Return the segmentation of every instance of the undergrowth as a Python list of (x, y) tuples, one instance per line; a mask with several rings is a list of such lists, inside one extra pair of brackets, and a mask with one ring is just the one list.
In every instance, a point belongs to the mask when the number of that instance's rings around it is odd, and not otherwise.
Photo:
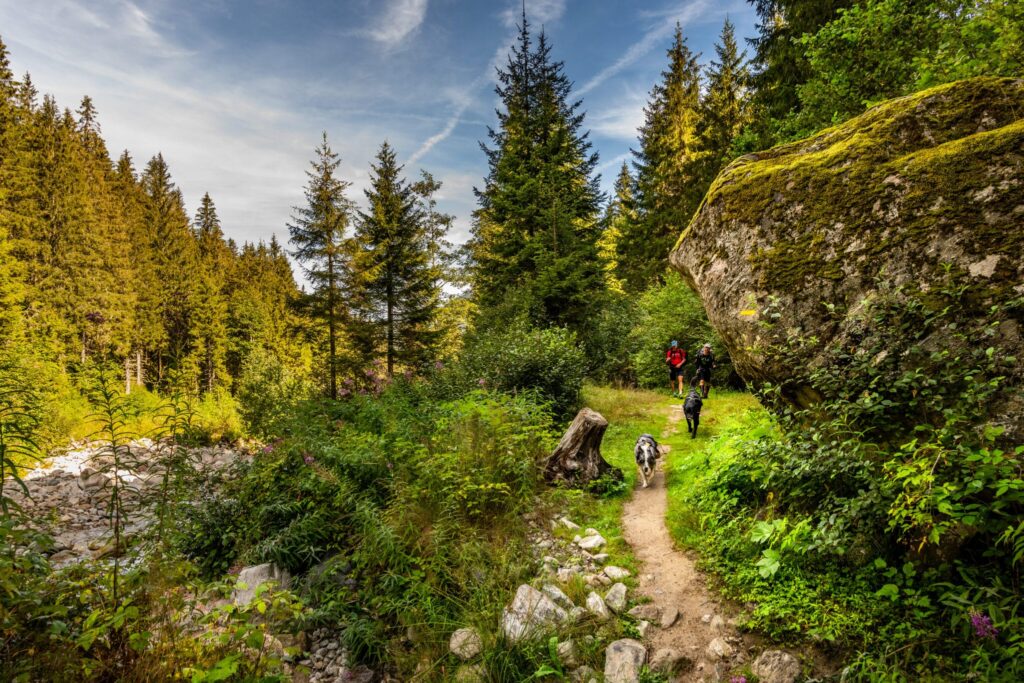
[[(744, 605), (747, 625), (784, 644), (814, 643), (846, 664), (846, 680), (921, 681), (962, 679), (1010, 681), (1024, 677), (1020, 576), (1024, 531), (1023, 448), (1001, 441), (1001, 428), (986, 424), (987, 407), (999, 398), (1006, 366), (1017, 359), (996, 356), (984, 341), (1013, 311), (998, 306), (978, 328), (966, 328), (960, 306), (967, 291), (952, 285), (925, 298), (901, 290), (886, 291), (863, 309), (864, 323), (877, 332), (869, 348), (836, 347), (830, 360), (801, 378), (825, 398), (807, 411), (784, 406), (778, 387), (766, 387), (762, 402), (777, 407), (774, 417), (762, 409), (737, 407), (717, 429), (712, 425), (701, 447), (677, 452), (670, 478), (670, 528), (678, 541), (699, 551), (727, 595)], [(705, 405), (715, 411), (719, 405), (714, 396)]]

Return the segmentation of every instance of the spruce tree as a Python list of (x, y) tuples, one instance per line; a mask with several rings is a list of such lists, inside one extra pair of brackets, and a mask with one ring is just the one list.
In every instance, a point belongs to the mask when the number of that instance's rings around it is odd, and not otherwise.
[(608, 203), (603, 222), (603, 231), (598, 243), (601, 258), (605, 268), (605, 275), (608, 289), (613, 292), (622, 294), (624, 290), (619, 264), (622, 234), (632, 229), (637, 223), (639, 219), (636, 203), (635, 181), (631, 174), (627, 163), (623, 162), (615, 183), (613, 196)]
[(678, 23), (672, 45), (668, 51), (669, 66), (662, 74), (662, 80), (652, 90), (645, 111), (645, 121), (640, 130), (640, 149), (634, 152), (639, 206), (642, 214), (641, 220), (625, 227), (620, 237), (619, 266), (621, 276), (630, 291), (639, 292), (657, 280), (666, 269), (669, 251), (697, 208), (705, 190), (700, 171), (700, 71), (696, 56), (690, 51)]
[(854, 0), (748, 0), (754, 7), (759, 20), (757, 37), (749, 41), (755, 49), (753, 60), (754, 71), (752, 81), (754, 88), (753, 103), (758, 113), (756, 127), (760, 136), (759, 147), (770, 146), (779, 140), (780, 121), (800, 107), (799, 88), (812, 76), (811, 67), (804, 54), (805, 47), (799, 41), (804, 34), (813, 34), (838, 15), (840, 10), (855, 5)]
[(306, 207), (296, 207), (289, 229), (293, 248), (292, 255), (299, 261), (307, 278), (314, 288), (311, 297), (311, 314), (326, 324), (328, 336), (328, 387), (330, 398), (338, 398), (338, 342), (345, 319), (342, 287), (348, 277), (350, 263), (345, 236), (350, 221), (353, 207), (344, 194), (350, 183), (335, 176), (341, 159), (329, 146), (326, 131), (316, 151), (316, 159), (311, 162), (312, 170), (307, 171), (308, 183), (305, 189)]
[(145, 197), (143, 215), (144, 226), (152, 247), (156, 294), (156, 308), (160, 328), (152, 330), (157, 336), (147, 341), (155, 357), (158, 382), (163, 382), (166, 369), (179, 367), (191, 351), (191, 316), (195, 298), (195, 285), (194, 274), (197, 263), (197, 250), (181, 193), (172, 181), (169, 169), (160, 153), (151, 159), (142, 175), (141, 183)]
[(227, 382), (226, 357), (228, 344), (226, 283), (233, 261), (232, 255), (224, 239), (216, 208), (209, 194), (205, 192), (195, 218), (194, 227), (198, 253), (198, 268), (191, 334), (194, 341), (191, 365), (197, 376), (200, 391), (207, 392)]
[(733, 142), (750, 119), (748, 99), (749, 75), (745, 61), (747, 53), (739, 51), (735, 38), (735, 31), (732, 23), (726, 19), (718, 42), (715, 47), (717, 58), (710, 63), (707, 74), (708, 88), (700, 109), (702, 121), (700, 146), (703, 152), (702, 161), (705, 165), (704, 178), (708, 184), (732, 157)]
[(502, 102), (497, 129), (489, 129), (490, 146), (482, 145), (488, 158), (489, 172), (483, 189), (477, 191), (479, 207), (474, 216), (473, 236), (470, 245), (473, 291), (483, 312), (506, 317), (526, 316), (539, 325), (566, 325), (578, 330), (591, 324), (587, 309), (604, 291), (603, 271), (598, 255), (600, 192), (594, 171), (598, 160), (582, 127), (584, 119), (581, 102), (569, 100), (571, 87), (562, 63), (553, 60), (546, 36), (541, 33), (534, 47), (525, 15), (516, 41), (504, 67), (499, 67), (496, 91)]
[(399, 361), (408, 369), (418, 369), (435, 356), (438, 336), (435, 324), (439, 303), (440, 286), (438, 272), (431, 264), (432, 250), (432, 227), (417, 205), (419, 198), (402, 175), (393, 148), (384, 141), (371, 168), (371, 186), (365, 191), (369, 211), (361, 213), (356, 232), (354, 307), (358, 315), (356, 329), (363, 351), (372, 357), (382, 347), (388, 376), (392, 376)]

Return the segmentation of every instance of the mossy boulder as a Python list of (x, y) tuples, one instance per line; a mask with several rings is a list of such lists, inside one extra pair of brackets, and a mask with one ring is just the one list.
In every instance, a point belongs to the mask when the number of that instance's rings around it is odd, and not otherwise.
[[(993, 309), (1024, 296), (1024, 79), (980, 78), (957, 82), (882, 103), (858, 117), (812, 137), (738, 159), (721, 173), (671, 254), (671, 263), (699, 294), (740, 375), (749, 381), (782, 384), (793, 378), (795, 366), (814, 367), (828, 362), (824, 356), (839, 344), (862, 345), (874, 332), (857, 313), (883, 289), (912, 290), (923, 296), (955, 275), (970, 291), (970, 309), (980, 319)], [(1021, 357), (1021, 321), (1019, 305), (986, 343), (1007, 357)], [(1006, 391), (993, 418), (1019, 437), (1024, 433), (1024, 410), (1019, 391)], [(820, 397), (814, 389), (789, 384), (789, 399), (805, 406)], [(1005, 384), (1019, 389), (1022, 374), (1018, 362)], [(775, 353), (797, 338), (802, 344), (799, 354)]]

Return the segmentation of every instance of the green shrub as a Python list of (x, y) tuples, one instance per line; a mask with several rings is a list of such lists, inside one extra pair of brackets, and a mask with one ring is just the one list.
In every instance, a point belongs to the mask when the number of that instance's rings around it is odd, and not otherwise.
[(587, 371), (587, 360), (573, 332), (560, 328), (534, 329), (519, 321), (506, 328), (480, 331), (469, 337), (458, 361), (449, 371), (447, 380), (462, 392), (477, 388), (494, 389), (507, 392), (535, 391), (550, 404), (557, 417), (564, 419), (573, 416), (580, 406), (583, 381)]
[(239, 411), (249, 432), (260, 437), (273, 433), (276, 423), (295, 406), (311, 395), (312, 387), (308, 379), (287, 366), (273, 353), (261, 348), (255, 348), (250, 352), (242, 366), (241, 374), (237, 381), (236, 392)]
[[(991, 680), (1019, 680), (1024, 675), (1020, 575), (1024, 547), (1024, 446), (1004, 443), (1002, 428), (988, 424), (988, 408), (1017, 389), (1003, 385), (1015, 358), (997, 356), (985, 342), (1006, 319), (1019, 315), (1020, 301), (988, 310), (988, 318), (967, 325), (973, 294), (951, 275), (949, 283), (926, 294), (885, 287), (860, 309), (863, 327), (872, 330), (854, 345), (836, 343), (822, 363), (792, 381), (812, 388), (823, 400), (807, 409), (795, 409), (782, 400), (789, 387), (764, 387), (763, 403), (773, 406), (781, 428), (745, 442), (692, 492), (690, 500), (705, 527), (705, 552), (732, 596), (751, 605), (750, 624), (785, 640), (823, 639), (859, 653), (850, 671), (856, 676), (951, 680), (965, 676)], [(801, 340), (795, 338), (783, 354), (799, 353)]]
[(412, 626), (418, 635), (417, 651), (446, 656), (447, 639), (456, 624), (499, 620), (494, 596), (508, 594), (533, 571), (524, 543), (520, 513), (533, 506), (541, 482), (538, 464), (552, 447), (551, 414), (527, 392), (517, 395), (476, 390), (459, 399), (437, 403), (432, 388), (399, 379), (377, 397), (359, 394), (344, 402), (306, 401), (279, 423), (282, 435), (257, 454), (222, 496), (209, 498), (190, 515), (182, 535), (182, 548), (212, 575), (232, 563), (271, 561), (307, 578), (304, 582), (314, 609), (307, 619), (310, 625), (346, 623), (344, 642), (356, 658), (370, 664), (387, 660), (409, 675), (419, 662), (410, 660), (405, 637)]

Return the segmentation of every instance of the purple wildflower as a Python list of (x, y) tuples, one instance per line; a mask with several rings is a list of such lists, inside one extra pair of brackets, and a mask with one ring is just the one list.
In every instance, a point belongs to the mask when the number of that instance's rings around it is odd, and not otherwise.
[(994, 639), (998, 633), (998, 629), (995, 628), (990, 617), (977, 611), (973, 610), (970, 613), (971, 624), (974, 629), (976, 636), (980, 638)]
[(478, 380), (478, 384), (481, 388), (486, 386), (486, 380), (483, 378), (479, 378)]
[(438, 360), (439, 361), (435, 361), (434, 365), (434, 369), (437, 370), (441, 370), (445, 367), (443, 362)]
[(730, 678), (730, 683), (747, 683), (747, 679), (743, 674), (738, 676), (734, 676)]
[(263, 447), (262, 451), (264, 454), (268, 454), (272, 452), (273, 452), (274, 448), (273, 445), (268, 445), (264, 447)]
[(389, 470), (392, 470), (393, 468), (393, 464), (389, 461), (385, 463), (387, 464), (386, 465)]
[(303, 459), (306, 465), (311, 465), (315, 462), (315, 458), (311, 455), (307, 453), (306, 452)]

